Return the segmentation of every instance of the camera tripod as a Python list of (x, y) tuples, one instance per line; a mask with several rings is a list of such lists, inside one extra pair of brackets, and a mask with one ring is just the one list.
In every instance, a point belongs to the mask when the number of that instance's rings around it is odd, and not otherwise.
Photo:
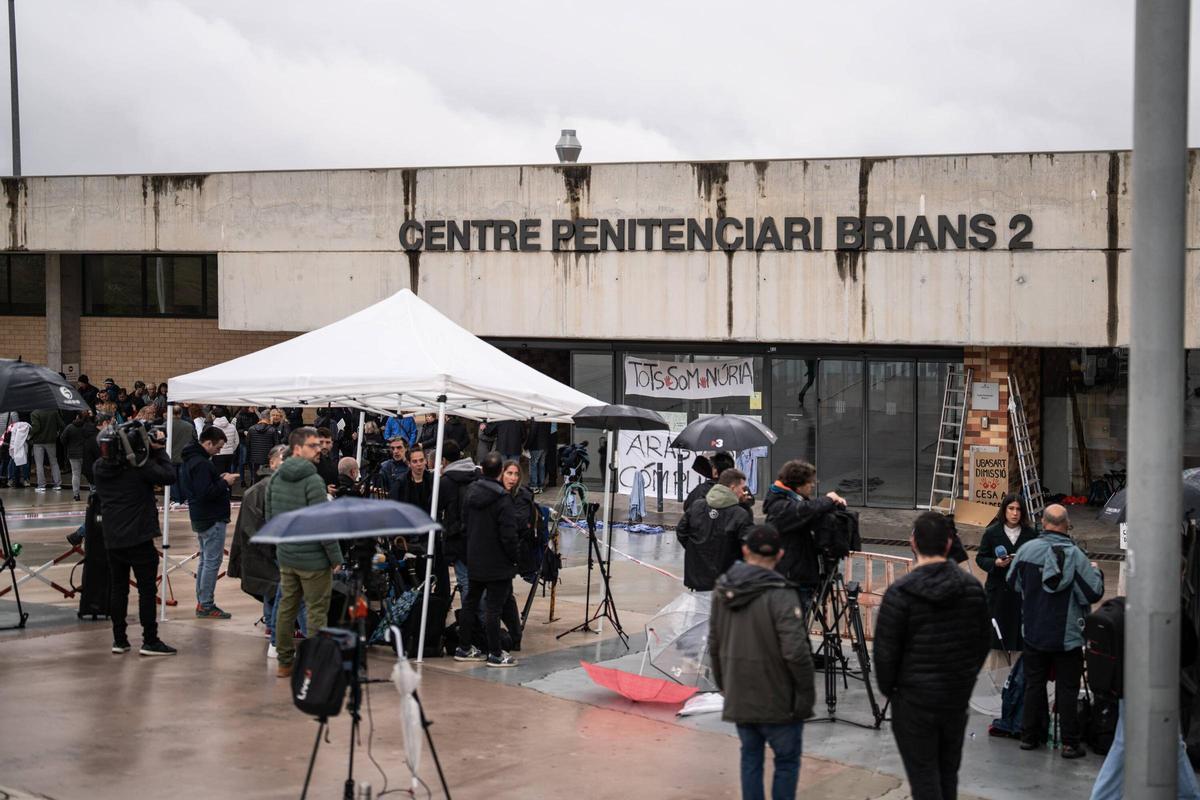
[(19, 594), (18, 581), (16, 574), (17, 564), (8, 528), (6, 512), (2, 500), (0, 500), (0, 547), (3, 551), (3, 560), (0, 564), (0, 571), (9, 570), (18, 618), (17, 624), (0, 627), (0, 630), (20, 629), (25, 627), (29, 616), (25, 611)]
[[(607, 563), (602, 554), (596, 531), (596, 513), (600, 507), (598, 503), (589, 503), (586, 507), (587, 534), (589, 544), (587, 589), (585, 595), (585, 615), (590, 602), (591, 575), (594, 565), (598, 565), (604, 591), (604, 596), (597, 609), (580, 624), (557, 635), (556, 639), (575, 632), (583, 632), (600, 633), (591, 627), (592, 623), (605, 618), (609, 620), (621, 641), (629, 649), (628, 638), (620, 622), (617, 608), (611, 591), (610, 580), (611, 554)], [(608, 533), (611, 551), (612, 530), (610, 526)]]
[[(346, 674), (349, 692), (346, 707), (351, 719), (347, 773), (343, 793), (343, 800), (356, 800), (356, 786), (353, 773), (355, 749), (361, 725), (361, 708), (365, 685), (376, 683), (391, 683), (384, 679), (369, 679), (367, 667), (366, 603), (360, 604), (375, 548), (373, 541), (357, 540), (353, 546), (349, 560), (353, 567), (352, 589), (347, 611), (353, 621), (354, 631), (324, 628), (316, 635), (331, 637), (341, 645), (343, 656), (350, 655), (341, 665)], [(414, 690), (413, 695), (420, 713), (420, 722), (446, 798), (450, 798), (450, 793), (430, 731), (431, 723), (426, 717), (418, 695)], [(319, 724), (302, 791), (301, 800), (306, 798), (322, 736), (327, 737), (329, 722), (327, 715), (318, 718)], [(398, 658), (402, 658), (399, 629), (392, 628)], [(352, 639), (353, 648), (344, 646)]]
[[(814, 618), (821, 627), (822, 640), (814, 654), (814, 661), (821, 656), (823, 664), (827, 718), (815, 721), (843, 722), (865, 728), (879, 729), (886, 717), (887, 706), (881, 709), (875, 697), (870, 674), (870, 658), (858, 598), (861, 588), (857, 581), (846, 582), (839, 568), (838, 560), (825, 558), (822, 563), (824, 578), (809, 615), (804, 616), (806, 631)], [(848, 689), (848, 678), (853, 677), (864, 685), (874, 721), (872, 726), (836, 716), (839, 672), (844, 689)], [(850, 648), (857, 657), (859, 668), (857, 674), (849, 669), (847, 656), (842, 647), (841, 627), (844, 623), (848, 626)]]

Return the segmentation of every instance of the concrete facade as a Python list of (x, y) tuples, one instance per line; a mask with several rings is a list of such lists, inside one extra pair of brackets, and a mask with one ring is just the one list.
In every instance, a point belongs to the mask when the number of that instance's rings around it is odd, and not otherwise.
[[(1124, 151), (783, 161), (520, 166), (152, 176), (103, 176), (6, 179), (7, 249), (50, 252), (217, 252), (220, 265), (220, 327), (227, 330), (290, 331), (313, 329), (408, 286), (478, 335), (499, 337), (981, 346), (1119, 346), (1127, 343), (1130, 265), (1130, 157)], [(539, 219), (545, 244), (553, 219), (698, 218), (762, 218), (822, 217), (827, 223), (821, 252), (762, 250), (671, 252), (658, 249), (617, 252), (404, 252), (397, 233), (404, 220)], [(837, 216), (908, 218), (981, 213), (996, 218), (994, 249), (836, 250), (833, 222)], [(1200, 201), (1189, 210), (1188, 346), (1200, 347)], [(1031, 216), (1033, 249), (1010, 251), (1008, 221), (1017, 213)]]

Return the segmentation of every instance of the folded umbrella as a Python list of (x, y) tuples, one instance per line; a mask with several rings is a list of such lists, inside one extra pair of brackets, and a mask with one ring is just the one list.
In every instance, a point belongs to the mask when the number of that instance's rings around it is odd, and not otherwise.
[(661, 678), (639, 675), (582, 661), (581, 665), (596, 684), (613, 691), (635, 702), (654, 702), (674, 704), (683, 703), (699, 690), (695, 687), (681, 685)]
[(251, 542), (272, 544), (425, 534), (441, 528), (426, 512), (414, 505), (387, 500), (377, 500), (361, 498), (341, 498), (330, 502), (322, 503), (282, 514), (273, 518), (251, 538)]
[(731, 415), (723, 414), (700, 418), (686, 426), (671, 443), (672, 448), (695, 451), (738, 451), (772, 445), (777, 439), (776, 434), (760, 422), (750, 417)]
[(45, 409), (58, 409), (68, 411), (83, 411), (89, 408), (75, 387), (71, 386), (62, 376), (46, 367), (17, 360), (0, 359), (0, 412), (27, 412)]

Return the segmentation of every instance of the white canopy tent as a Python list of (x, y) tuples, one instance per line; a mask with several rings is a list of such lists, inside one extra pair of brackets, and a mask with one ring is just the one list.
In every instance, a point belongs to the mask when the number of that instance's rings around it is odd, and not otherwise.
[[(265, 349), (195, 372), (169, 380), (169, 402), (262, 406), (337, 406), (386, 415), (438, 413), (432, 506), (436, 517), (446, 413), (477, 420), (530, 419), (569, 423), (577, 411), (601, 402), (557, 381), (503, 353), (462, 328), (407, 289), (342, 320)], [(422, 662), (433, 566), (431, 558), (427, 564), (417, 661)], [(169, 517), (164, 503), (163, 534), (164, 553), (169, 547)], [(429, 533), (428, 553), (434, 550), (434, 532)], [(163, 582), (166, 586), (167, 558), (163, 558)]]

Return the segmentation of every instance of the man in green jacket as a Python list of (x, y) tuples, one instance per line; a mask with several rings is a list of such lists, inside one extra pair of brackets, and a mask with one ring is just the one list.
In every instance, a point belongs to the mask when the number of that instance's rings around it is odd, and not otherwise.
[(744, 535), (741, 560), (718, 578), (713, 594), (709, 642), (714, 681), (724, 694), (723, 720), (736, 723), (741, 745), (741, 781), (743, 798), (763, 798), (764, 745), (769, 743), (774, 754), (773, 799), (794, 798), (798, 781), (804, 720), (811, 715), (815, 699), (812, 656), (799, 598), (794, 586), (774, 570), (784, 553), (779, 532), (771, 525), (755, 525)]
[(63, 427), (63, 421), (59, 412), (54, 409), (44, 409), (31, 412), (31, 428), (29, 437), (35, 465), (36, 492), (46, 492), (44, 462), (48, 457), (51, 467), (53, 482), (50, 488), (62, 490), (60, 466), (57, 459), (56, 446)]
[[(276, 647), (279, 662), (277, 672), (279, 677), (290, 677), (295, 653), (294, 641), (290, 633), (294, 627), (302, 598), (307, 607), (308, 631), (315, 632), (326, 625), (332, 590), (332, 570), (342, 563), (341, 551), (335, 541), (279, 544), (276, 548), (282, 594), (278, 608)], [(293, 430), (289, 436), (291, 454), (271, 477), (266, 492), (265, 514), (267, 521), (279, 514), (327, 501), (326, 487), (315, 467), (321, 455), (321, 444), (317, 429), (305, 426)]]

